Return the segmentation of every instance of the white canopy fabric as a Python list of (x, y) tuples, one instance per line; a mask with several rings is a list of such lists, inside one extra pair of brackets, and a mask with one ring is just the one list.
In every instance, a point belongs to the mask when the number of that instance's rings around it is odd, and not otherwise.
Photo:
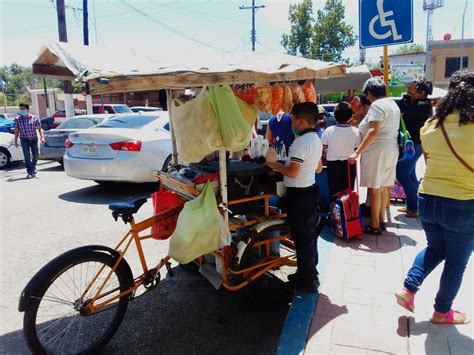
[[(118, 51), (90, 46), (78, 46), (62, 43), (54, 43), (43, 46), (38, 57), (33, 64), (33, 74), (61, 79), (75, 79), (89, 82), (92, 93), (106, 93), (130, 91), (141, 91), (164, 88), (180, 88), (222, 84), (238, 84), (280, 81), (287, 81), (333, 77), (345, 74), (346, 64), (336, 64), (276, 53), (257, 53), (253, 52), (223, 53), (206, 49), (190, 52), (183, 51), (154, 53), (152, 57), (142, 53), (137, 53), (132, 50), (122, 50)], [(109, 84), (98, 83), (97, 78), (108, 78)]]
[(316, 79), (314, 80), (314, 84), (318, 93), (325, 94), (329, 93), (333, 93), (356, 89), (362, 89), (363, 85), (365, 84), (366, 80), (372, 77), (369, 68), (365, 65), (359, 65), (361, 66), (350, 67), (346, 68), (346, 73), (342, 76), (326, 78)]
[(428, 96), (429, 99), (439, 99), (443, 97), (447, 94), (448, 91), (437, 87), (433, 87), (433, 91), (431, 95)]

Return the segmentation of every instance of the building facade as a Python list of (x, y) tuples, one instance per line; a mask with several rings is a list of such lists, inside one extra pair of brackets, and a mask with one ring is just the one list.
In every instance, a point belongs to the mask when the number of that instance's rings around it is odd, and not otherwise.
[[(454, 72), (460, 69), (461, 44), (461, 40), (445, 40), (441, 41), (428, 41), (428, 51), (426, 61), (427, 78), (432, 81), (435, 86), (446, 89), (450, 78)], [(474, 69), (474, 39), (464, 39), (463, 44), (463, 68), (467, 68)]]

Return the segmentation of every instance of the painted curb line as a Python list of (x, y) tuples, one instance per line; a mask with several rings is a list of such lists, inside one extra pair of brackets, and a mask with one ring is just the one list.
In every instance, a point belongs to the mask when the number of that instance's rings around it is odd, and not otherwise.
[[(308, 336), (312, 321), (319, 297), (319, 293), (312, 294), (306, 293), (296, 293), (284, 324), (278, 347), (276, 353), (278, 355), (284, 355), (303, 354), (305, 350)], [(334, 236), (330, 228), (325, 225), (318, 239), (318, 250), (319, 254), (318, 271), (323, 282), (327, 264), (333, 244)]]

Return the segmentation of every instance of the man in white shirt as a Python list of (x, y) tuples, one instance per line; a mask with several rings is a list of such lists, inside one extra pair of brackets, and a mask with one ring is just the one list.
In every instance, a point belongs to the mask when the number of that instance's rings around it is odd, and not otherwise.
[(288, 285), (291, 290), (315, 293), (319, 284), (316, 267), (318, 261), (317, 242), (318, 233), (316, 229), (317, 221), (316, 213), (320, 196), (315, 180), (315, 172), (322, 172), (321, 158), (322, 154), (322, 145), (319, 137), (316, 132), (316, 126), (318, 115), (318, 106), (313, 103), (307, 102), (294, 105), (292, 109), (292, 128), (296, 138), (290, 148), (287, 163), (284, 165), (278, 162), (266, 164), (270, 167), (284, 175), (284, 183), (287, 188), (287, 210), (288, 220), (297, 255), (297, 273), (288, 277)]

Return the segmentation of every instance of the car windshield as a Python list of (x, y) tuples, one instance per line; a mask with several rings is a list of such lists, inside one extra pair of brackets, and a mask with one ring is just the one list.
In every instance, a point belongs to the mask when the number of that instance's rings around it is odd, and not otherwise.
[(78, 129), (85, 128), (89, 128), (99, 123), (104, 119), (102, 118), (71, 118), (58, 126), (57, 129), (65, 129), (80, 128)]
[(159, 118), (159, 116), (153, 115), (134, 115), (132, 116), (124, 115), (122, 116), (117, 116), (99, 124), (96, 128), (120, 128), (139, 129), (143, 127), (153, 121)]
[(129, 113), (134, 112), (126, 105), (114, 105), (113, 108), (116, 114), (117, 113)]

